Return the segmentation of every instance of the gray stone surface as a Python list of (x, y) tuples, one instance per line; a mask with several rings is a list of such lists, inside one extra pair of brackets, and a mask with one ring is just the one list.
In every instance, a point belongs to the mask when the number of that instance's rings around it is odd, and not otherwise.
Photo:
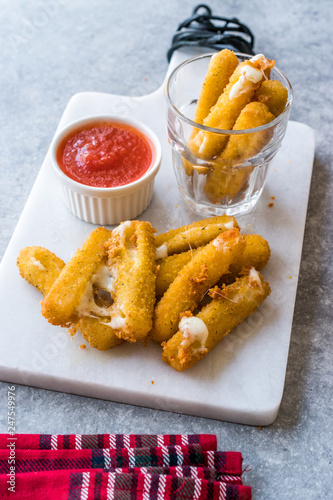
[[(332, 177), (332, 53), (331, 42), (333, 7), (329, 0), (263, 1), (210, 1), (215, 14), (237, 17), (250, 26), (256, 36), (255, 50), (277, 60), (277, 65), (289, 76), (296, 95), (291, 118), (309, 124), (316, 130), (317, 144), (300, 275), (284, 395), (278, 418), (273, 425), (262, 429), (118, 404), (20, 386), (16, 386), (17, 432), (71, 433), (122, 432), (176, 433), (209, 432), (217, 434), (220, 448), (240, 450), (252, 470), (244, 475), (245, 483), (253, 486), (254, 499), (309, 499), (328, 498), (333, 490), (332, 457), (332, 288), (333, 284), (332, 259), (333, 228)], [(1, 228), (0, 257), (4, 252), (34, 182), (62, 113), (70, 97), (79, 91), (90, 90), (142, 96), (160, 86), (167, 68), (165, 53), (177, 24), (191, 14), (195, 2), (114, 0), (109, 2), (80, 0), (36, 0), (28, 2), (17, 0), (13, 2), (1, 2), (0, 104), (1, 114), (0, 205)], [(0, 432), (7, 432), (7, 383), (0, 383)]]

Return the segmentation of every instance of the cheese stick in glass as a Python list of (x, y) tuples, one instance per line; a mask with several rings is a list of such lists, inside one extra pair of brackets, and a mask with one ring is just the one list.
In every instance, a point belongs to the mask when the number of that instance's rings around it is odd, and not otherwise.
[(266, 80), (265, 82), (264, 80), (255, 94), (254, 99), (266, 105), (271, 113), (276, 117), (280, 115), (284, 110), (286, 106), (288, 98), (288, 91), (279, 80)]
[(195, 317), (189, 313), (182, 316), (178, 326), (178, 331), (169, 341), (164, 344), (162, 357), (163, 361), (179, 372), (191, 367), (204, 357), (226, 336), (256, 310), (270, 293), (269, 285), (254, 268), (250, 268), (247, 275), (237, 279), (236, 282), (221, 289), (217, 287), (210, 292), (213, 300), (200, 311)]
[[(228, 49), (223, 49), (211, 57), (196, 107), (194, 121), (201, 125), (209, 113), (211, 108), (215, 105), (219, 97), (228, 83), (231, 76), (238, 65), (238, 60), (234, 52)], [(183, 161), (183, 165), (187, 175), (192, 175), (193, 171), (193, 167), (191, 163), (184, 158)], [(198, 130), (194, 128), (191, 135), (191, 140), (197, 134)]]
[(211, 57), (207, 72), (201, 90), (197, 104), (194, 119), (195, 122), (202, 124), (204, 119), (208, 116), (210, 110), (216, 103), (228, 83), (231, 76), (238, 65), (238, 60), (234, 52), (228, 49), (223, 49)]
[[(254, 62), (250, 60), (246, 60), (239, 64), (230, 79), (229, 83), (208, 115), (203, 121), (203, 125), (212, 128), (228, 130), (232, 129), (241, 111), (252, 99), (265, 77), (264, 70), (275, 65), (273, 61), (259, 59)], [(209, 160), (220, 154), (229, 136), (200, 130), (189, 142), (189, 148), (196, 157)]]
[(238, 229), (232, 229), (222, 233), (195, 255), (191, 260), (181, 271), (172, 283), (155, 308), (153, 328), (150, 334), (150, 338), (158, 343), (168, 340), (177, 330), (181, 312), (189, 311), (193, 311), (198, 305), (206, 291), (219, 281), (222, 275), (228, 273), (230, 265), (238, 261), (241, 257), (245, 247), (245, 238), (240, 234)]
[[(247, 166), (242, 164), (247, 160), (256, 156), (272, 138), (273, 130), (271, 129), (248, 134), (234, 135), (230, 137), (224, 150), (215, 162), (214, 167), (208, 174), (204, 188), (204, 192), (209, 200), (214, 203), (219, 203), (227, 197), (231, 200), (246, 188), (246, 184), (254, 168), (252, 165)], [(259, 127), (272, 121), (275, 117), (269, 110), (265, 104), (258, 102), (251, 102), (244, 107), (236, 121), (233, 130), (246, 130), (252, 128)]]

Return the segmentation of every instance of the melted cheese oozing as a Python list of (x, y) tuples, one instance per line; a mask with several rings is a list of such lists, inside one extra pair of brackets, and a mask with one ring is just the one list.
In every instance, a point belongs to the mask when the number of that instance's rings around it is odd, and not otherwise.
[(238, 80), (232, 87), (229, 93), (229, 99), (231, 100), (236, 98), (243, 93), (246, 92), (249, 86), (249, 82), (253, 83), (257, 83), (261, 81), (262, 77), (262, 73), (258, 70), (249, 65), (246, 65), (240, 69), (241, 74)]
[(101, 307), (97, 305), (94, 299), (93, 284), (107, 291), (111, 294), (113, 291), (113, 285), (114, 277), (108, 269), (104, 264), (99, 266), (96, 272), (92, 277), (92, 279), (87, 285), (86, 290), (84, 294), (78, 307), (77, 312), (79, 316), (87, 316), (94, 317), (95, 315), (102, 316), (110, 316), (110, 312), (108, 307)]
[(168, 255), (168, 249), (166, 244), (163, 244), (156, 248), (156, 260), (163, 259), (161, 258), (166, 258)]
[(115, 232), (121, 237), (123, 237), (125, 233), (126, 229), (130, 228), (132, 224), (132, 221), (126, 221), (122, 223), (113, 230), (113, 232)]
[(269, 62), (271, 62), (263, 55), (265, 54), (258, 54), (256, 55), (250, 59), (250, 62), (255, 63), (257, 62), (255, 61), (260, 61), (262, 66), (269, 66)]
[(183, 317), (179, 324), (179, 328), (183, 335), (183, 340), (181, 344), (183, 347), (187, 347), (191, 345), (196, 341), (200, 342), (201, 346), (204, 346), (208, 336), (208, 330), (206, 324), (199, 318), (193, 316), (191, 317)]
[(222, 235), (218, 235), (213, 241), (213, 245), (218, 251), (222, 251), (225, 247), (225, 241), (220, 236)]
[(250, 61), (253, 62), (254, 62), (261, 59), (264, 60), (266, 60), (265, 56), (263, 55), (265, 54), (257, 54), (251, 58)]
[(116, 315), (111, 318), (110, 326), (114, 329), (119, 329), (123, 327), (126, 322), (126, 318), (124, 318), (120, 315)]
[(255, 281), (257, 285), (261, 288), (262, 288), (262, 284), (258, 271), (253, 267), (251, 267), (249, 274), (249, 279)]
[(224, 227), (227, 229), (233, 229), (234, 227), (234, 221), (230, 221), (230, 222), (224, 224)]
[(106, 265), (101, 265), (98, 269), (96, 273), (92, 276), (92, 280), (94, 284), (96, 284), (101, 288), (109, 292), (110, 293), (112, 293), (114, 289), (113, 284), (114, 280), (114, 276), (107, 267)]

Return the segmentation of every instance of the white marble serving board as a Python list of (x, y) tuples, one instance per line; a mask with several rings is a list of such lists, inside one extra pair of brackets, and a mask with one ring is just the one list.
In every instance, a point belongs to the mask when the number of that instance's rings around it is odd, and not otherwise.
[[(66, 329), (50, 325), (40, 314), (41, 295), (20, 277), (16, 265), (16, 259), (20, 248), (32, 245), (45, 246), (67, 262), (95, 226), (79, 220), (69, 213), (63, 202), (61, 189), (51, 171), (49, 153), (46, 157), (0, 266), (0, 315), (1, 319), (0, 378), (5, 381), (193, 415), (253, 425), (268, 425), (274, 421), (278, 412), (283, 392), (293, 316), (314, 153), (314, 131), (306, 125), (290, 121), (281, 149), (272, 165), (263, 194), (254, 212), (237, 219), (244, 233), (259, 233), (269, 241), (272, 252), (271, 260), (262, 273), (271, 284), (272, 293), (259, 310), (225, 339), (199, 364), (183, 373), (177, 373), (161, 361), (161, 348), (152, 343), (145, 347), (141, 345), (122, 345), (104, 353), (91, 348), (79, 349), (84, 342), (79, 333), (72, 339)], [(59, 128), (76, 119), (95, 113), (119, 113), (139, 119), (155, 130), (162, 144), (163, 157), (161, 169), (156, 179), (153, 201), (140, 218), (151, 222), (159, 232), (201, 219), (187, 208), (180, 199), (173, 171), (166, 131), (166, 111), (163, 86), (151, 95), (137, 98), (90, 92), (77, 94), (70, 101), (59, 124)], [(173, 57), (173, 66), (187, 55), (180, 52)], [(273, 208), (268, 206), (273, 195), (275, 199)]]

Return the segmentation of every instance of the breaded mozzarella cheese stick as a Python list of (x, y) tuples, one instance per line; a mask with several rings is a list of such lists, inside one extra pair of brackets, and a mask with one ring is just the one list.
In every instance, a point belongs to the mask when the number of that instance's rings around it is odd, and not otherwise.
[[(27, 247), (21, 250), (17, 259), (17, 263), (21, 276), (29, 283), (36, 287), (45, 297), (65, 266), (65, 263), (53, 253), (43, 247)], [(79, 329), (84, 339), (93, 347), (99, 350), (107, 350), (122, 343), (111, 328), (103, 323), (104, 318), (84, 317), (75, 322), (70, 323), (70, 331), (72, 335)]]
[[(92, 232), (81, 247), (64, 267), (59, 276), (42, 302), (42, 314), (52, 324), (57, 325), (66, 326), (91, 312), (89, 308), (94, 306), (94, 300), (87, 300), (93, 298), (93, 291), (94, 281), (102, 279), (105, 281), (105, 271), (106, 253), (104, 247), (105, 242), (109, 239), (111, 232), (103, 227), (99, 227)], [(100, 314), (98, 308), (96, 313)], [(101, 271), (101, 276), (97, 271)]]
[(149, 337), (156, 342), (160, 343), (169, 339), (177, 331), (180, 314), (186, 311), (193, 311), (197, 306), (208, 289), (218, 282), (221, 276), (228, 273), (230, 265), (238, 261), (241, 257), (245, 247), (245, 238), (240, 234), (238, 229), (231, 229), (220, 234), (210, 243), (194, 256), (191, 260), (181, 271), (172, 283), (155, 308), (153, 327)]
[(23, 248), (19, 253), (17, 260), (17, 264), (21, 277), (25, 279), (30, 284), (36, 288), (45, 296), (47, 294), (65, 266), (65, 262), (50, 251), (42, 247), (34, 246)]
[(176, 253), (180, 253), (190, 249), (197, 248), (206, 244), (213, 240), (220, 233), (229, 229), (235, 228), (239, 228), (238, 224), (235, 218), (231, 216), (223, 215), (200, 220), (188, 225), (183, 226), (155, 236), (156, 254), (156, 259), (160, 259)]
[(217, 288), (211, 290), (212, 302), (205, 306), (196, 316), (184, 315), (180, 321), (178, 331), (169, 341), (164, 344), (162, 360), (178, 371), (182, 371), (191, 367), (208, 354), (214, 347), (219, 342), (256, 310), (270, 293), (269, 285), (255, 269), (251, 268), (246, 276), (237, 279), (236, 282), (221, 289)]
[(205, 247), (199, 247), (199, 249), (188, 250), (188, 251), (177, 254), (172, 255), (162, 259), (156, 261), (157, 266), (156, 289), (156, 296), (161, 297), (166, 291), (170, 285), (174, 280), (178, 274), (189, 261), (195, 256), (198, 251)]
[[(275, 61), (270, 61), (260, 64), (259, 60), (255, 63), (249, 60), (239, 64), (230, 79), (229, 83), (203, 123), (206, 126), (213, 128), (228, 130), (232, 129), (241, 111), (252, 99), (255, 92), (259, 87), (265, 77), (264, 72), (268, 64), (272, 67)], [(216, 134), (200, 130), (193, 139), (189, 141), (189, 146), (194, 155), (200, 158), (209, 160), (220, 154), (228, 138), (228, 135)]]
[[(243, 267), (253, 267), (257, 270), (261, 270), (268, 262), (270, 255), (270, 248), (267, 241), (259, 235), (244, 235), (246, 245), (242, 257), (237, 263), (230, 266), (229, 273), (225, 278), (229, 281), (236, 278), (241, 271)], [(156, 280), (156, 296), (161, 297), (167, 290), (178, 274), (182, 269), (203, 247), (199, 247), (199, 249), (191, 250), (170, 256), (164, 259), (158, 260), (157, 263), (158, 268)], [(224, 276), (220, 279), (223, 280)]]
[(146, 338), (152, 326), (152, 319), (155, 300), (156, 262), (155, 253), (154, 230), (149, 222), (133, 221), (128, 221), (123, 223), (114, 230), (109, 240), (105, 245), (108, 255), (107, 265), (114, 279), (113, 288), (111, 295), (114, 301), (110, 309), (111, 319), (111, 326), (116, 332), (119, 337), (130, 342), (135, 342)]
[(241, 259), (237, 262), (232, 264), (229, 270), (233, 277), (237, 277), (241, 272), (243, 268), (254, 267), (258, 271), (262, 270), (266, 265), (270, 258), (271, 252), (270, 247), (267, 241), (262, 236), (255, 234), (248, 234), (244, 236), (246, 245)]
[(234, 52), (228, 49), (224, 49), (217, 53), (216, 53), (211, 57), (207, 72), (201, 90), (197, 104), (194, 119), (195, 122), (202, 124), (204, 119), (206, 118), (209, 113), (211, 108), (215, 104), (227, 85), (231, 76), (238, 65), (238, 60)]
[(271, 113), (276, 117), (280, 115), (284, 110), (286, 106), (288, 98), (288, 92), (281, 82), (277, 80), (267, 80), (262, 82), (261, 86), (259, 88), (256, 92), (254, 98), (258, 101), (266, 105)]
[[(234, 53), (228, 49), (223, 49), (211, 57), (206, 75), (201, 90), (195, 112), (194, 121), (201, 125), (209, 113), (211, 108), (215, 105), (219, 97), (228, 83), (230, 78), (237, 66), (239, 61)], [(191, 163), (184, 158), (183, 161), (183, 166), (188, 176), (192, 175), (193, 171), (193, 167)], [(191, 135), (191, 140), (197, 134), (198, 129), (194, 128)]]
[(70, 331), (74, 333), (78, 330), (82, 335), (85, 340), (89, 343), (91, 347), (95, 348), (102, 351), (108, 350), (114, 347), (123, 343), (124, 341), (117, 336), (115, 331), (106, 323), (104, 318), (82, 317), (75, 323), (71, 327)]
[[(257, 155), (270, 140), (274, 132), (270, 129), (249, 134), (234, 135), (229, 138), (225, 148), (217, 160), (221, 167), (217, 166), (207, 174), (207, 178), (204, 188), (204, 192), (209, 200), (214, 203), (218, 203), (224, 198), (228, 196), (229, 200), (233, 199), (245, 186), (254, 167), (250, 166), (241, 166), (238, 168), (233, 168), (251, 158)], [(265, 104), (258, 102), (251, 102), (244, 107), (236, 121), (233, 130), (246, 130), (252, 128), (259, 127), (272, 121), (275, 117), (269, 110)]]
[[(221, 161), (226, 163), (228, 165), (236, 165), (242, 163), (248, 159), (253, 157), (260, 152), (272, 136), (272, 132), (268, 130), (247, 134), (234, 135), (230, 137), (226, 146), (220, 157)], [(244, 107), (236, 121), (233, 130), (247, 130), (251, 128), (256, 128), (265, 125), (274, 120), (275, 116), (271, 113), (266, 105), (262, 103), (254, 101)]]

